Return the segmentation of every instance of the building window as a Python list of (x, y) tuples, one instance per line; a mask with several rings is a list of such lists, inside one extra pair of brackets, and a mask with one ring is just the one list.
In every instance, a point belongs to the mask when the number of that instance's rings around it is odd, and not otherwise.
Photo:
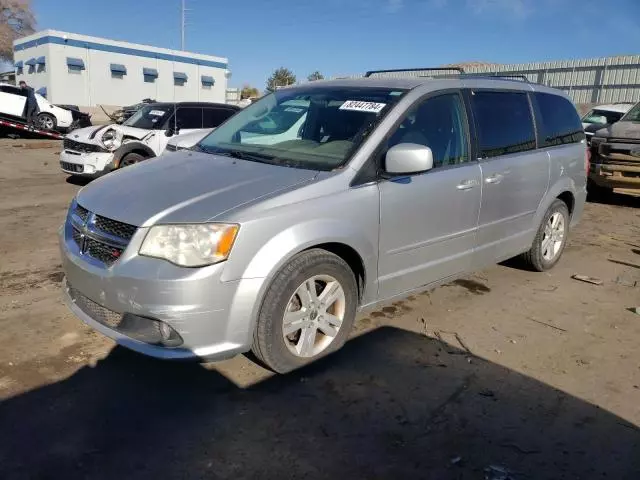
[(41, 56), (36, 59), (36, 63), (37, 73), (41, 73), (46, 71), (46, 60), (45, 56)]
[(201, 78), (202, 88), (208, 90), (212, 89), (212, 88), (215, 83), (215, 79), (211, 76), (202, 75)]
[(186, 83), (188, 78), (186, 74), (182, 72), (175, 72), (173, 73), (174, 79), (174, 86), (184, 86)]
[(114, 78), (119, 79), (123, 79), (125, 74), (127, 74), (127, 70), (125, 66), (121, 64), (112, 64), (114, 63), (110, 64), (111, 77)]
[(66, 61), (68, 68), (68, 72), (71, 74), (81, 74), (85, 67), (84, 62), (81, 58), (67, 57)]
[(158, 77), (158, 73), (157, 69), (149, 68), (143, 68), (143, 74), (144, 82), (147, 83), (155, 83), (156, 78)]

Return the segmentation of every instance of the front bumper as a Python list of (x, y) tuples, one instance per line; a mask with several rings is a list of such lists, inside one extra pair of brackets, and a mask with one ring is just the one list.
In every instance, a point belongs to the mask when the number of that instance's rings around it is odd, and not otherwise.
[(111, 166), (114, 156), (113, 152), (101, 152), (83, 153), (70, 150), (63, 150), (60, 155), (60, 163), (62, 171), (69, 174), (93, 178), (103, 175), (111, 171)]
[(600, 164), (591, 163), (589, 178), (597, 186), (614, 189), (640, 190), (640, 164), (636, 165), (619, 165), (610, 163)]
[[(125, 347), (156, 358), (171, 359), (221, 360), (247, 351), (251, 348), (252, 330), (264, 279), (248, 279), (223, 283), (220, 279), (225, 263), (200, 268), (182, 268), (162, 260), (139, 256), (137, 252), (147, 232), (145, 228), (138, 229), (120, 258), (108, 268), (90, 261), (81, 255), (71, 236), (69, 224), (65, 224), (59, 234), (63, 270), (66, 274), (65, 301), (73, 313), (85, 323)], [(168, 347), (139, 340), (120, 330), (108, 317), (117, 319), (125, 313), (166, 323), (181, 337), (180, 346)], [(88, 309), (76, 300), (80, 294), (96, 307)]]

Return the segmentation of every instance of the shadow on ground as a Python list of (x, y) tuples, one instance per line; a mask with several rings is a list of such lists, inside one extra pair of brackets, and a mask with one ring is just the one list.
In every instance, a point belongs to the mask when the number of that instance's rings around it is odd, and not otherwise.
[[(595, 478), (640, 479), (640, 429), (605, 411), (501, 366), (453, 350), (434, 339), (388, 327), (353, 340), (337, 354), (293, 374), (271, 378), (244, 390), (219, 374), (196, 364), (177, 364), (155, 361), (117, 348), (94, 368), (85, 367), (66, 380), (10, 399), (0, 404), (0, 477), (8, 478), (369, 478), (483, 479), (487, 467), (494, 464), (515, 472), (509, 478), (522, 479)], [(495, 472), (486, 478), (508, 478)]]
[(631, 207), (640, 208), (640, 196), (638, 196), (614, 192), (607, 195), (602, 195), (598, 196), (590, 195), (587, 200), (591, 203), (597, 203), (607, 205), (627, 207)]
[(92, 180), (92, 179), (84, 177), (74, 176), (76, 175), (69, 175), (65, 180), (67, 183), (78, 186), (85, 186), (89, 184)]

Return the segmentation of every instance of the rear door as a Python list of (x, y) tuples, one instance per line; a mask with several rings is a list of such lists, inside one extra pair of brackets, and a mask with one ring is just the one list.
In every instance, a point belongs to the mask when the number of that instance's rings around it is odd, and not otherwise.
[(0, 88), (0, 113), (17, 117), (23, 117), (24, 115), (26, 101), (26, 97), (20, 89), (12, 86), (2, 85)]
[(548, 187), (549, 179), (549, 157), (546, 151), (536, 149), (536, 136), (531, 104), (527, 92), (512, 90), (476, 90), (470, 92), (470, 100), (477, 136), (477, 147), (482, 175), (482, 204), (480, 213), (474, 267), (480, 267), (509, 258), (527, 249), (532, 229), (537, 228), (534, 224), (535, 213)]

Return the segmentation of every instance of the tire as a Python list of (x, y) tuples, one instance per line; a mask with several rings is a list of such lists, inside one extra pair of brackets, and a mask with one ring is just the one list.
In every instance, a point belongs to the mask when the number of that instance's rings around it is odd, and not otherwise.
[[(356, 280), (353, 272), (344, 260), (329, 252), (319, 249), (312, 249), (299, 254), (280, 270), (267, 289), (259, 312), (253, 340), (252, 351), (259, 361), (277, 373), (286, 373), (316, 360), (337, 350), (344, 345), (354, 323), (358, 302), (358, 293)], [(307, 286), (315, 286), (317, 300), (302, 297), (310, 290)], [(331, 303), (331, 298), (336, 297), (335, 303), (322, 306), (323, 292)], [(285, 322), (285, 312), (289, 312), (289, 320), (300, 317), (296, 321)], [(285, 336), (285, 324), (290, 332)], [(335, 321), (341, 317), (341, 324)], [(307, 333), (315, 330), (314, 334)]]
[(40, 113), (37, 117), (37, 124), (40, 129), (47, 130), (55, 130), (57, 125), (57, 121), (55, 117), (50, 114), (46, 113)]
[[(565, 248), (569, 232), (570, 216), (567, 205), (563, 201), (556, 199), (551, 205), (545, 214), (542, 222), (534, 239), (533, 244), (530, 250), (521, 256), (527, 266), (536, 271), (541, 272), (551, 269), (559, 260)], [(561, 216), (562, 226), (559, 225), (554, 228), (552, 218), (557, 215)], [(551, 231), (551, 237), (557, 240), (548, 240)], [(559, 239), (560, 234), (563, 236)]]
[(119, 164), (118, 168), (122, 168), (138, 163), (147, 159), (147, 158), (139, 154), (135, 153), (129, 153), (122, 158)]

